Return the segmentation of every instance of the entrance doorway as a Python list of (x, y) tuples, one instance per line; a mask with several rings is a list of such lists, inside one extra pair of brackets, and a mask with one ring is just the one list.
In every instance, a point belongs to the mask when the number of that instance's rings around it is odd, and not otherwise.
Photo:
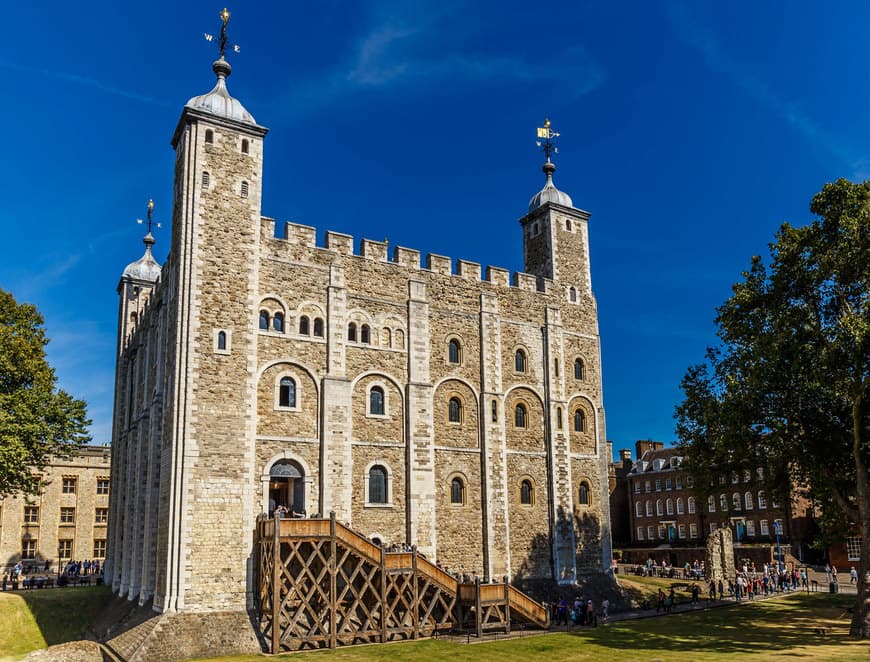
[(283, 505), (289, 513), (306, 513), (304, 472), (299, 464), (291, 460), (280, 460), (271, 466), (269, 480), (269, 517), (273, 516), (275, 508)]

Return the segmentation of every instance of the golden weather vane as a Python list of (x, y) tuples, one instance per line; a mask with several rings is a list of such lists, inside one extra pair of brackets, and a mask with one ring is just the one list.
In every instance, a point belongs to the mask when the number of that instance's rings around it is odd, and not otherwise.
[(153, 224), (157, 229), (161, 228), (161, 223), (153, 221), (153, 215), (154, 203), (152, 199), (149, 199), (147, 207), (147, 221), (143, 221), (142, 219), (136, 219), (137, 224), (142, 224), (147, 222), (148, 234), (151, 234)]
[[(219, 14), (222, 23), (219, 41), (219, 57), (223, 60), (227, 46), (231, 48), (233, 52), (238, 53), (240, 52), (240, 45), (228, 43), (227, 30), (227, 25), (231, 15), (227, 8), (224, 8)], [(205, 32), (204, 36), (207, 42), (211, 42), (215, 39), (214, 35)]]
[(561, 135), (551, 129), (551, 123), (549, 119), (545, 119), (544, 126), (537, 128), (537, 136), (538, 140), (535, 144), (544, 151), (548, 162), (550, 161), (551, 154), (558, 154), (558, 149), (553, 142), (553, 138), (559, 137)]

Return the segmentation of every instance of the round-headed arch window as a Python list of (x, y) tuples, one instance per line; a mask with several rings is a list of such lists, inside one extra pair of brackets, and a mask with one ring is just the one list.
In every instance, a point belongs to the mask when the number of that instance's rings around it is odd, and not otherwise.
[(450, 485), (450, 503), (456, 505), (461, 505), (465, 503), (465, 482), (459, 477), (457, 476), (452, 479)]
[(525, 405), (522, 403), (518, 403), (515, 407), (515, 427), (520, 428), (524, 428), (528, 427), (528, 412)]
[(462, 423), (462, 403), (459, 397), (453, 397), (449, 399), (448, 408), (448, 421), (452, 423)]
[(385, 467), (378, 465), (374, 465), (369, 470), (368, 493), (368, 502), (374, 504), (388, 504), (388, 473)]
[(581, 409), (577, 409), (574, 413), (574, 430), (577, 432), (586, 432), (586, 417), (584, 413)]
[(532, 505), (534, 500), (534, 492), (531, 480), (525, 479), (521, 481), (520, 488), (520, 503), (524, 505)]
[(586, 481), (580, 482), (578, 497), (578, 504), (588, 506), (590, 503), (590, 489), (589, 485)]
[(521, 373), (527, 372), (527, 355), (523, 349), (517, 349), (515, 353), (515, 371)]
[(374, 386), (370, 389), (369, 396), (369, 415), (385, 415), (385, 394), (384, 389), (380, 386)]
[(462, 357), (462, 350), (460, 341), (455, 338), (449, 339), (448, 348), (448, 361), (452, 364), (460, 364)]

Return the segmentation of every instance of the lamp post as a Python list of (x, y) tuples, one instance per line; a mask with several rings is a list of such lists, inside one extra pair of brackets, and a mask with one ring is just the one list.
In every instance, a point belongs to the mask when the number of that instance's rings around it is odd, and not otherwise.
[(782, 522), (779, 520), (775, 520), (774, 523), (775, 534), (776, 536), (777, 552), (778, 570), (780, 573), (782, 570), (782, 559), (780, 543), (780, 536), (782, 532)]

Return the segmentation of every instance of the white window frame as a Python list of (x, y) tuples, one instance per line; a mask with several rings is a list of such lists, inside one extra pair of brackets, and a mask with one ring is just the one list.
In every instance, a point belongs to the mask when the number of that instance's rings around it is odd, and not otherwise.
[[(365, 402), (366, 418), (382, 419), (386, 419), (390, 417), (389, 396), (389, 390), (385, 382), (381, 381), (372, 381), (366, 386), (365, 393)], [(371, 412), (371, 390), (376, 387), (380, 387), (383, 393), (384, 399), (384, 414), (375, 414)]]
[(690, 539), (698, 539), (698, 528), (697, 523), (693, 522), (689, 524), (689, 535)]
[[(391, 508), (394, 506), (393, 501), (393, 473), (387, 461), (386, 462), (382, 457), (367, 464), (363, 473), (364, 504), (364, 508)], [(369, 501), (369, 496), (370, 470), (375, 466), (380, 466), (384, 468), (387, 474), (386, 495), (386, 503), (373, 503)]]
[(759, 523), (760, 535), (763, 536), (770, 536), (769, 524), (767, 519), (761, 519)]
[(862, 538), (857, 536), (848, 536), (845, 541), (846, 552), (848, 561), (860, 562), (861, 558), (861, 550)]
[[(216, 328), (213, 331), (213, 351), (215, 354), (226, 355), (231, 355), (232, 339), (232, 334), (230, 329)], [(222, 331), (225, 335), (226, 343), (225, 349), (220, 349), (218, 343), (219, 335)]]
[[(302, 382), (299, 376), (296, 372), (288, 370), (283, 370), (276, 376), (274, 386), (274, 411), (297, 412), (301, 411), (302, 391)], [(288, 377), (294, 380), (296, 387), (296, 402), (295, 406), (287, 407), (280, 405), (280, 382), (284, 377)]]
[(678, 538), (682, 539), (686, 539), (686, 525), (681, 523), (682, 524), (678, 524)]

